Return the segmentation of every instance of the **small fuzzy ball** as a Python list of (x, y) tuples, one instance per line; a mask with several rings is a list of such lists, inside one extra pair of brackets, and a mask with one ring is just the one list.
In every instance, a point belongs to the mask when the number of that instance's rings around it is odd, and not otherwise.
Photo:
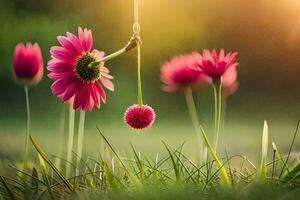
[(151, 107), (147, 105), (143, 105), (140, 107), (139, 105), (135, 104), (127, 108), (127, 110), (124, 115), (124, 120), (126, 124), (135, 129), (142, 129), (150, 127), (153, 123), (155, 119), (155, 115), (154, 111)]

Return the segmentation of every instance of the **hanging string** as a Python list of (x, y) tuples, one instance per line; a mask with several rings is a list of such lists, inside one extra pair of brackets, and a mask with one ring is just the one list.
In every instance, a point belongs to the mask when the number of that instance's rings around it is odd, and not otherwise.
[(134, 0), (134, 20), (133, 29), (133, 33), (139, 35), (140, 30), (139, 19), (139, 7), (138, 0)]
[[(121, 49), (107, 56), (100, 58), (95, 61), (90, 63), (89, 66), (90, 67), (97, 67), (99, 66), (101, 62), (104, 62), (114, 58), (124, 53), (128, 52), (136, 47), (140, 48), (139, 47), (141, 43), (140, 36), (139, 37), (140, 30), (139, 19), (138, 21), (139, 9), (138, 0), (134, 0), (134, 17), (133, 30), (133, 34), (132, 36), (126, 45)], [(139, 49), (138, 52), (140, 51)], [(138, 55), (140, 54), (139, 52)]]
[[(138, 105), (141, 107), (143, 105), (142, 94), (141, 77), (141, 50), (140, 46), (141, 44), (142, 43), (138, 42), (137, 47), (137, 69), (138, 87)], [(139, 38), (140, 41), (140, 32), (139, 15), (139, 4), (138, 0), (134, 0), (134, 16), (133, 33), (135, 38)]]

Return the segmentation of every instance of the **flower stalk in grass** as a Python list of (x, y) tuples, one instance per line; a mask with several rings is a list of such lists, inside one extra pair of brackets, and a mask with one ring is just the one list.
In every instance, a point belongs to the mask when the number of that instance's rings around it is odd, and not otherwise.
[(70, 177), (71, 173), (71, 167), (73, 151), (73, 145), (74, 135), (74, 131), (75, 113), (75, 109), (74, 111), (73, 106), (70, 102), (69, 106), (68, 123), (68, 136), (67, 151), (67, 155), (66, 172), (66, 176), (67, 178)]
[(26, 170), (27, 168), (28, 152), (29, 137), (30, 131), (30, 105), (29, 100), (28, 87), (26, 84), (24, 87), (26, 103), (26, 107), (27, 117), (26, 124), (25, 139), (25, 143), (24, 147), (25, 147), (24, 151), (23, 160), (23, 170)]
[(194, 100), (193, 95), (192, 88), (189, 86), (185, 88), (184, 92), (187, 106), (190, 116), (192, 123), (194, 127), (197, 139), (198, 149), (199, 147), (200, 159), (200, 165), (202, 165), (206, 159), (207, 155), (206, 156), (207, 151), (205, 149), (203, 144), (203, 140), (202, 140), (199, 132), (199, 128), (200, 126), (198, 117)]
[[(64, 146), (65, 148), (65, 123), (66, 110), (64, 106), (62, 106), (62, 109), (60, 115), (60, 132), (61, 136), (60, 143), (59, 155), (56, 159), (55, 157), (55, 166), (59, 169), (57, 170), (61, 171), (61, 163), (65, 149)], [(52, 172), (53, 174), (53, 171)]]
[(213, 86), (214, 95), (214, 99), (215, 121), (214, 119), (215, 125), (215, 135), (214, 148), (217, 153), (218, 149), (220, 134), (220, 128), (222, 112), (222, 83), (220, 78), (214, 78), (213, 81), (212, 88)]
[(77, 148), (77, 161), (76, 176), (80, 175), (79, 174), (79, 170), (80, 162), (82, 155), (83, 146), (84, 132), (85, 116), (85, 112), (84, 110), (80, 110), (79, 123), (78, 131)]
[(26, 122), (25, 139), (25, 144), (23, 158), (23, 171), (27, 170), (28, 160), (28, 148), (30, 129), (30, 111), (29, 96), (28, 91), (30, 86), (34, 86), (40, 82), (43, 76), (43, 60), (41, 51), (39, 46), (36, 42), (35, 44), (27, 43), (25, 45), (22, 43), (18, 43), (14, 51), (14, 56), (12, 72), (15, 79), (24, 86), (25, 97), (26, 105), (27, 118)]

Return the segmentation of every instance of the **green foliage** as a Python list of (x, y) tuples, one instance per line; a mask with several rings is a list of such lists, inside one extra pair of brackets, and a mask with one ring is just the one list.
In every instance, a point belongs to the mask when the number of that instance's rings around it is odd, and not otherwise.
[[(126, 155), (120, 156), (107, 139), (99, 130), (102, 138), (112, 152), (112, 156), (97, 160), (90, 158), (83, 162), (80, 168), (81, 175), (65, 179), (64, 174), (60, 172), (40, 146), (31, 138), (31, 140), (38, 154), (38, 161), (40, 168), (39, 174), (34, 168), (31, 175), (24, 172), (23, 179), (13, 181), (8, 179), (1, 178), (2, 186), (0, 189), (0, 194), (4, 197), (8, 196), (12, 199), (14, 197), (19, 197), (23, 198), (28, 194), (23, 191), (32, 191), (35, 195), (31, 195), (32, 199), (58, 199), (62, 198), (67, 199), (156, 199), (229, 199), (258, 200), (262, 199), (266, 200), (293, 199), (299, 192), (300, 183), (299, 178), (300, 165), (298, 162), (291, 170), (288, 176), (286, 175), (282, 178), (279, 177), (282, 165), (276, 165), (279, 169), (276, 168), (272, 177), (268, 177), (266, 172), (266, 180), (262, 182), (253, 175), (261, 172), (261, 169), (255, 170), (257, 168), (253, 164), (242, 156), (230, 156), (226, 154), (226, 162), (229, 167), (225, 170), (230, 174), (232, 187), (224, 187), (220, 182), (219, 169), (211, 168), (211, 165), (218, 161), (214, 160), (203, 165), (196, 164), (183, 154), (183, 144), (176, 149), (163, 142), (167, 155), (154, 158), (156, 159), (139, 154), (132, 144), (132, 156)], [(242, 163), (241, 168), (234, 168), (229, 163), (233, 161)], [(48, 176), (47, 165), (49, 165), (51, 169), (55, 172), (55, 176)], [(274, 165), (270, 164), (265, 164), (267, 172), (273, 170)], [(279, 160), (274, 160), (274, 164), (282, 162)], [(65, 191), (70, 190), (74, 191), (70, 193)], [(21, 184), (23, 189), (18, 189)], [(223, 159), (218, 159), (220, 163)], [(30, 180), (25, 178), (30, 176)], [(117, 158), (116, 162), (113, 158)], [(42, 180), (38, 179), (42, 176)]]

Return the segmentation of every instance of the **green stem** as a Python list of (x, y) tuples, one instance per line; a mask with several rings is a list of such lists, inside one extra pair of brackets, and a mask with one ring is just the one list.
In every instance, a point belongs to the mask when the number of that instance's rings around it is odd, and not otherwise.
[(207, 156), (205, 155), (206, 153), (204, 150), (204, 145), (199, 132), (199, 128), (200, 126), (198, 117), (195, 104), (191, 87), (186, 87), (184, 92), (187, 106), (190, 116), (192, 123), (194, 127), (197, 139), (198, 146), (200, 157), (200, 164), (203, 164)]
[(213, 84), (212, 87), (213, 87), (214, 97), (214, 131), (215, 135), (214, 138), (216, 142), (217, 123), (217, 119), (218, 109), (218, 105), (217, 100), (218, 102), (217, 95), (218, 97), (217, 92), (217, 90), (215, 84)]
[(69, 105), (69, 113), (68, 136), (67, 153), (66, 173), (66, 177), (69, 178), (71, 174), (71, 170), (72, 156), (73, 145), (74, 135), (74, 128), (75, 114), (75, 110), (74, 110), (71, 102)]
[(79, 174), (80, 164), (80, 162), (82, 155), (83, 144), (84, 132), (85, 116), (85, 111), (81, 110), (80, 109), (79, 125), (78, 129), (78, 133), (77, 150), (77, 159), (76, 176), (80, 175)]
[(220, 127), (221, 123), (222, 111), (222, 87), (221, 82), (218, 88), (218, 105), (219, 103), (218, 112), (218, 116), (217, 137), (216, 148), (216, 152), (217, 152), (219, 144), (220, 136)]
[(101, 63), (109, 60), (118, 56), (131, 50), (137, 46), (140, 45), (141, 41), (141, 40), (138, 34), (134, 33), (132, 37), (130, 39), (128, 43), (121, 49), (109, 55), (99, 59), (95, 61), (90, 63), (89, 66), (89, 67), (93, 67), (97, 66)]
[(215, 79), (213, 83), (214, 96), (215, 112), (215, 139), (214, 148), (217, 153), (218, 149), (220, 135), (220, 130), (221, 118), (222, 112), (221, 114), (222, 108), (222, 90), (221, 83), (220, 79)]
[(212, 157), (215, 161), (216, 164), (220, 171), (222, 184), (224, 184), (226, 186), (230, 186), (230, 182), (225, 168), (223, 164), (222, 164), (215, 151), (212, 147), (208, 139), (207, 135), (204, 130), (202, 126), (200, 126), (201, 133), (203, 137), (204, 141), (206, 144), (210, 152)]
[(221, 139), (222, 135), (227, 131), (225, 130), (226, 128), (225, 124), (226, 120), (226, 116), (227, 100), (227, 96), (223, 95), (222, 95), (221, 99), (222, 98), (221, 114), (220, 117), (221, 115), (220, 129), (220, 133), (219, 135)]
[(98, 66), (101, 62), (104, 62), (116, 57), (126, 52), (126, 48), (125, 47), (109, 55), (104, 57), (89, 64), (89, 68), (90, 67)]
[[(60, 142), (59, 157), (55, 159), (55, 164), (59, 171), (61, 171), (61, 158), (63, 157), (65, 142), (64, 129), (65, 131), (65, 118), (66, 112), (65, 107), (63, 104), (60, 116), (60, 130), (61, 138)], [(52, 172), (53, 174), (53, 171)]]
[(26, 104), (27, 118), (26, 128), (25, 137), (25, 148), (23, 158), (23, 170), (24, 172), (27, 168), (28, 154), (29, 133), (30, 131), (30, 106), (29, 102), (28, 87), (27, 85), (24, 85), (25, 96), (26, 100)]
[(141, 76), (141, 54), (140, 45), (138, 45), (137, 50), (137, 68), (138, 84), (138, 105), (141, 107), (143, 105), (142, 94)]

